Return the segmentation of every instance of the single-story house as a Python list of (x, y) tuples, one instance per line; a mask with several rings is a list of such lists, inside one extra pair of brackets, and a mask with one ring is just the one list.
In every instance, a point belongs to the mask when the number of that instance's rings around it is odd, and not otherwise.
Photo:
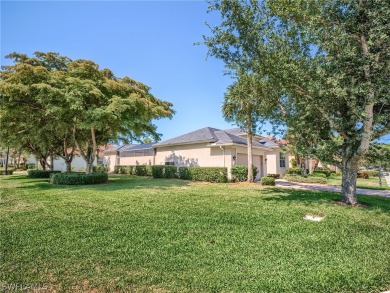
[[(229, 175), (232, 167), (236, 165), (248, 165), (247, 150), (247, 134), (238, 128), (225, 130), (218, 129), (209, 127), (205, 127), (186, 134), (156, 143), (152, 143), (135, 145), (132, 144), (123, 146), (105, 151), (105, 160), (111, 171), (113, 171), (116, 165), (165, 165), (188, 166), (215, 167), (227, 167)], [(259, 171), (256, 180), (268, 174), (285, 174), (285, 169), (289, 167), (290, 155), (284, 153), (281, 147), (270, 139), (255, 135), (253, 141), (253, 163)]]

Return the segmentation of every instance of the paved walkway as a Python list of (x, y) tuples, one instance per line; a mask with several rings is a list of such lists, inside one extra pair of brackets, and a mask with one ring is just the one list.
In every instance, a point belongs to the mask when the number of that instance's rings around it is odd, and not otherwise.
[[(276, 185), (277, 187), (286, 188), (301, 189), (308, 190), (313, 190), (333, 192), (341, 192), (341, 187), (335, 186), (324, 185), (303, 183), (291, 182), (281, 179), (277, 179), (276, 181)], [(359, 194), (373, 196), (380, 196), (388, 198), (390, 198), (390, 190), (377, 190), (357, 188), (356, 190), (358, 195)], [(387, 175), (386, 179), (388, 183), (388, 186), (390, 186), (390, 179)]]

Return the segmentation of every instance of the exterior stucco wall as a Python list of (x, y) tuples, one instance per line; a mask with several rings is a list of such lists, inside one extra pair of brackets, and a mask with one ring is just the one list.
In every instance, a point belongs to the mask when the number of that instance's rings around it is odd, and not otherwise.
[[(258, 174), (256, 178), (257, 179), (259, 179), (267, 174), (266, 164), (265, 159), (267, 155), (268, 151), (263, 150), (255, 148), (252, 150), (253, 158), (253, 163), (258, 169)], [(237, 165), (241, 164), (246, 165), (248, 164), (247, 153), (247, 148), (245, 147), (236, 147), (234, 151), (235, 153), (236, 159), (235, 163), (233, 160), (233, 165)]]
[(268, 153), (267, 158), (267, 174), (278, 174), (285, 175), (285, 170), (291, 166), (290, 160), (293, 158), (292, 154), (286, 153), (285, 156), (286, 157), (285, 162), (285, 166), (287, 167), (280, 167), (280, 155), (281, 149), (277, 149), (273, 151)]
[[(163, 165), (167, 162), (174, 162), (176, 166), (190, 166), (213, 167), (224, 167), (224, 159), (223, 152), (220, 148), (214, 147), (210, 148), (206, 142), (201, 144), (181, 145), (177, 146), (157, 147), (157, 151), (155, 161), (155, 165)], [(228, 158), (226, 158), (226, 151), (225, 154), (225, 166), (227, 167), (228, 162)]]
[(105, 165), (109, 168), (109, 172), (111, 173), (114, 172), (115, 167), (117, 160), (117, 156), (116, 154), (112, 154), (110, 155), (105, 155), (104, 158), (104, 165)]
[[(72, 171), (85, 171), (86, 169), (86, 163), (84, 159), (82, 157), (78, 156), (74, 156), (74, 157), (71, 164), (72, 168)], [(54, 160), (54, 170), (58, 170), (64, 172), (66, 171), (66, 166), (65, 162), (62, 158), (58, 158)], [(95, 167), (96, 165), (96, 159), (93, 164)]]

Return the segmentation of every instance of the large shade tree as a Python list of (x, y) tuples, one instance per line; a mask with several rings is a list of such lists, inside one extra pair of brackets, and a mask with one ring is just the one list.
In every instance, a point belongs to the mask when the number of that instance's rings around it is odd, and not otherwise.
[[(309, 132), (321, 127), (321, 138), (314, 146), (320, 158), (332, 159), (342, 169), (342, 201), (352, 205), (356, 204), (356, 178), (359, 164), (369, 149), (370, 142), (390, 132), (390, 97), (389, 93), (390, 59), (390, 2), (385, 0), (359, 1), (344, 0), (322, 1), (306, 1), (270, 0), (254, 1), (219, 0), (210, 2), (210, 10), (219, 12), (221, 16), (221, 24), (211, 28), (212, 36), (205, 36), (205, 42), (209, 49), (209, 53), (223, 60), (228, 68), (234, 70), (237, 64), (244, 65), (259, 76), (268, 80), (281, 93), (278, 100), (279, 110), (282, 109), (280, 119), (286, 125), (298, 133), (304, 130)], [(317, 117), (315, 124), (307, 117)]]
[(13, 59), (14, 64), (3, 68), (0, 74), (0, 85), (1, 111), (0, 122), (2, 126), (0, 138), (12, 145), (18, 144), (44, 161), (51, 155), (57, 155), (63, 157), (69, 169), (75, 148), (85, 160), (87, 173), (91, 172), (93, 163), (99, 151), (99, 145), (105, 145), (110, 141), (136, 139), (140, 139), (144, 136), (151, 136), (156, 139), (160, 137), (152, 120), (173, 116), (172, 104), (158, 99), (151, 94), (149, 87), (128, 77), (118, 78), (108, 69), (100, 69), (97, 64), (89, 60), (73, 60), (55, 53), (48, 53), (36, 52), (32, 58), (23, 54), (13, 53), (6, 57)]

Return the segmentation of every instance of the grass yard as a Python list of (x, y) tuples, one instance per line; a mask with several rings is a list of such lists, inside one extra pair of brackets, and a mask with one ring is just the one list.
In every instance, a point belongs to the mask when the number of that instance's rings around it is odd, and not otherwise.
[[(371, 177), (367, 179), (359, 178), (357, 178), (357, 188), (373, 189), (382, 190), (390, 190), (389, 186), (387, 185), (386, 180), (383, 176), (382, 179), (382, 187), (380, 187), (378, 177)], [(341, 186), (341, 177), (329, 177), (331, 178), (327, 178), (327, 181), (328, 185)]]
[[(50, 185), (44, 180), (27, 178), (21, 175), (0, 176), (1, 191), (0, 212), (0, 279), (2, 288), (15, 284), (42, 284), (58, 292), (80, 291), (95, 292), (264, 292), (380, 292), (390, 289), (390, 199), (359, 196), (359, 202), (366, 204), (368, 208), (352, 208), (335, 204), (339, 194), (330, 193), (263, 188), (257, 184), (214, 184), (133, 177), (123, 175), (111, 176), (112, 183), (103, 185), (63, 187)], [(305, 213), (326, 216), (322, 223), (302, 220)]]

